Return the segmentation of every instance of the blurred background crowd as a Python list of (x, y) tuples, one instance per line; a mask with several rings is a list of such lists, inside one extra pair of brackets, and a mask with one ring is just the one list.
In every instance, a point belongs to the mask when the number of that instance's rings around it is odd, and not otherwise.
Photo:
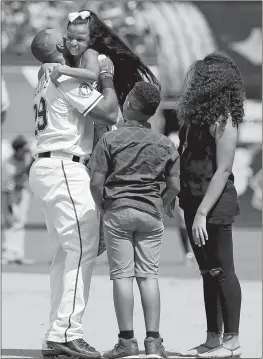
[(65, 33), (68, 13), (83, 8), (94, 10), (148, 65), (156, 67), (162, 83), (164, 95), (172, 98), (180, 92), (184, 75), (189, 65), (195, 60), (216, 49), (225, 50), (237, 61), (245, 77), (248, 97), (260, 99), (262, 94), (260, 73), (262, 60), (261, 45), (262, 40), (261, 25), (261, 2), (257, 1), (238, 2), (234, 1), (200, 1), (196, 2), (162, 1), (107, 0), (97, 0), (93, 1), (2, 1), (2, 51), (4, 51), (3, 64), (12, 57), (12, 62), (20, 62), (34, 63), (29, 50), (32, 39), (39, 30), (45, 27), (58, 27)]
[[(192, 62), (216, 50), (224, 50), (236, 61), (243, 74), (246, 88), (247, 101), (245, 123), (240, 127), (239, 144), (235, 157), (234, 171), (238, 193), (240, 197), (241, 215), (237, 219), (236, 226), (261, 228), (262, 184), (262, 69), (262, 1), (149, 1), (121, 0), (65, 1), (1, 1), (2, 13), (2, 75), (6, 85), (2, 85), (2, 114), (7, 116), (2, 125), (2, 159), (9, 156), (12, 151), (11, 143), (20, 133), (32, 144), (34, 128), (32, 112), (32, 103), (33, 89), (36, 84), (39, 64), (31, 55), (30, 46), (32, 39), (39, 30), (48, 27), (58, 27), (65, 33), (68, 13), (84, 8), (95, 11), (142, 59), (154, 72), (161, 82), (163, 99), (160, 110), (153, 120), (153, 126), (157, 130), (176, 139), (179, 126), (173, 111), (175, 99), (180, 93), (185, 73)], [(32, 197), (27, 222), (29, 226), (44, 225), (43, 215)], [(166, 225), (175, 225), (166, 219)], [(3, 96), (7, 97), (4, 105)]]

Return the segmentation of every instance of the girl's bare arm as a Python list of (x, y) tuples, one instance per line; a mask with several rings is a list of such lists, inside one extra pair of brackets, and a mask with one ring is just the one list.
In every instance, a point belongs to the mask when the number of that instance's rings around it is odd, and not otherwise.
[(87, 49), (83, 55), (82, 61), (81, 68), (76, 68), (65, 66), (60, 66), (59, 68), (59, 72), (61, 75), (65, 75), (80, 79), (84, 81), (98, 81), (99, 72), (100, 72), (98, 57), (98, 53), (91, 49)]

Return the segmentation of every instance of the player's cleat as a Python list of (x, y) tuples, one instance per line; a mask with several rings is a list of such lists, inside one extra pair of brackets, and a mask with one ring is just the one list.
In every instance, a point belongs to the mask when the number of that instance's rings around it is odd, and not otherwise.
[(65, 352), (61, 350), (55, 349), (46, 344), (42, 346), (42, 350), (41, 350), (43, 358), (50, 358), (57, 357), (61, 355), (62, 355), (66, 356)]
[(66, 343), (62, 343), (50, 341), (47, 341), (47, 343), (48, 347), (54, 350), (61, 351), (63, 355), (69, 355), (74, 357), (83, 358), (93, 359), (97, 359), (101, 358), (101, 354), (97, 351), (81, 338), (70, 341)]
[(56, 358), (61, 355), (66, 356), (66, 354), (62, 351), (57, 349), (53, 349), (52, 347), (47, 344), (47, 340), (49, 332), (48, 331), (45, 335), (44, 339), (42, 343), (42, 351), (41, 349), (42, 355), (43, 357), (49, 359)]
[(144, 342), (146, 357), (149, 358), (163, 358), (167, 359), (168, 357), (168, 356), (163, 345), (162, 344), (163, 340), (159, 335), (159, 338), (154, 338), (150, 337), (146, 338)]
[(103, 354), (103, 358), (108, 359), (127, 358), (139, 358), (139, 352), (138, 343), (136, 339), (135, 338), (129, 339), (119, 338), (119, 340), (112, 350), (108, 351)]

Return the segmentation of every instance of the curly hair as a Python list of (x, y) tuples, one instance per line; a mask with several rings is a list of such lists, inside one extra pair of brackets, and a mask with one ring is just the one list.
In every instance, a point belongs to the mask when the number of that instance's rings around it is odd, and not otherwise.
[(211, 53), (202, 60), (198, 60), (191, 66), (186, 75), (183, 89), (177, 105), (177, 110), (181, 121), (201, 126), (206, 124), (210, 126), (218, 122), (224, 129), (229, 115), (231, 115), (233, 127), (243, 122), (244, 114), (244, 107), (245, 93), (243, 81), (241, 73), (238, 67), (230, 57), (223, 53)]
[[(119, 38), (117, 34), (101, 20), (98, 17), (94, 12), (86, 9), (81, 9), (81, 11), (90, 11), (90, 17), (84, 20), (79, 17), (72, 22), (74, 24), (78, 24), (87, 23), (89, 26), (91, 43), (89, 48), (93, 49), (99, 53), (109, 56), (114, 65), (114, 85), (120, 107), (124, 105), (123, 104), (127, 95), (138, 81), (146, 80), (155, 85), (160, 89), (161, 87), (158, 81), (152, 72), (140, 59), (137, 55), (133, 53), (125, 43)], [(72, 66), (72, 60), (74, 61), (72, 54), (69, 59)]]
[(139, 105), (140, 109), (141, 112), (146, 115), (153, 116), (156, 111), (160, 103), (161, 99), (160, 92), (156, 86), (150, 83), (148, 83), (144, 81), (141, 81), (136, 83), (134, 87), (129, 96), (131, 95), (135, 102)]

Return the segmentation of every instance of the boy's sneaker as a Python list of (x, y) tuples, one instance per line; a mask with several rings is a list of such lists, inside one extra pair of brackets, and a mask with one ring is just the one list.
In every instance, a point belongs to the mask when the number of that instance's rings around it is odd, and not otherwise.
[(147, 358), (163, 358), (167, 359), (168, 357), (167, 353), (166, 353), (165, 349), (162, 344), (163, 340), (159, 335), (159, 338), (155, 338), (149, 337), (144, 340), (145, 351)]
[(139, 358), (139, 352), (138, 343), (136, 339), (135, 338), (129, 339), (119, 338), (119, 340), (112, 350), (108, 351), (103, 354), (103, 358), (111, 359), (124, 358)]

